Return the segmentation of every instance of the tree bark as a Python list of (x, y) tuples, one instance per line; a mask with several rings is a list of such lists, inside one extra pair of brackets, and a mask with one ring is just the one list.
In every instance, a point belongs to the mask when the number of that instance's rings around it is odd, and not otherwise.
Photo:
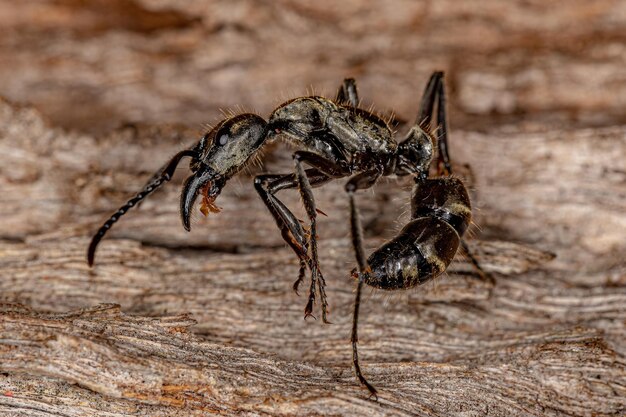
[[(451, 2), (301, 2), (289, 0), (270, 2), (117, 0), (0, 2), (0, 96), (0, 144), (0, 416), (324, 415), (359, 416), (463, 416), (626, 415), (626, 156), (623, 3), (618, 0), (572, 3), (512, 1)], [(199, 124), (221, 119), (218, 109), (242, 105), (266, 116), (281, 100), (305, 93), (308, 84), (331, 96), (344, 76), (356, 76), (365, 107), (372, 102), (387, 116), (393, 108), (399, 121), (412, 121), (427, 77), (435, 69), (446, 70), (451, 122), (450, 148), (455, 170), (470, 187), (475, 222), (467, 241), (484, 268), (498, 280), (494, 288), (479, 280), (468, 261), (459, 254), (444, 277), (414, 290), (391, 292), (366, 290), (361, 308), (359, 350), (364, 376), (381, 391), (376, 403), (358, 383), (353, 373), (350, 334), (355, 284), (349, 275), (355, 263), (349, 236), (347, 199), (340, 180), (314, 190), (317, 204), (329, 217), (319, 216), (320, 262), (327, 281), (332, 325), (302, 318), (307, 298), (290, 290), (299, 266), (252, 187), (252, 176), (258, 172), (292, 173), (291, 150), (279, 143), (265, 147), (262, 162), (231, 180), (217, 201), (223, 212), (203, 217), (196, 209), (191, 234), (182, 229), (177, 206), (182, 182), (189, 171), (182, 164), (173, 180), (123, 217), (100, 244), (93, 270), (86, 266), (85, 253), (89, 238), (109, 215), (130, 198), (169, 157), (197, 140), (205, 128)], [(369, 253), (406, 224), (411, 182), (385, 178), (371, 191), (357, 194)], [(299, 216), (305, 216), (296, 192), (282, 191), (279, 196)]]
[[(320, 220), (320, 259), (328, 281), (332, 326), (301, 319), (305, 302), (290, 290), (297, 271), (297, 259), (281, 242), (271, 219), (254, 198), (249, 176), (241, 176), (241, 191), (220, 196), (223, 213), (198, 219), (190, 236), (181, 233), (177, 212), (177, 184), (171, 184), (117, 224), (113, 234), (102, 242), (93, 271), (84, 263), (89, 234), (150, 175), (140, 165), (128, 166), (126, 160), (146, 147), (145, 136), (130, 142), (123, 130), (102, 139), (49, 128), (32, 109), (2, 104), (0, 148), (2, 174), (4, 242), (0, 243), (0, 292), (5, 303), (0, 316), (1, 411), (11, 415), (182, 415), (209, 413), (265, 415), (485, 415), (620, 415), (625, 408), (625, 289), (623, 255), (624, 172), (617, 168), (626, 148), (626, 129), (614, 128), (534, 133), (454, 133), (456, 160), (470, 162), (484, 239), (469, 242), (485, 269), (498, 279), (491, 298), (489, 286), (476, 279), (469, 264), (460, 256), (444, 278), (407, 293), (366, 293), (360, 327), (360, 350), (365, 375), (381, 390), (379, 403), (371, 401), (353, 376), (349, 338), (354, 283), (348, 278), (353, 261), (346, 225), (347, 211), (341, 183), (315, 189), (319, 204), (330, 218)], [(358, 196), (371, 237), (366, 241), (370, 250), (381, 244), (380, 228), (390, 237), (409, 193), (393, 182)], [(148, 147), (164, 155), (175, 152), (164, 130), (154, 130)], [(276, 147), (267, 170), (287, 169), (289, 157)], [(288, 204), (299, 206), (295, 196)]]

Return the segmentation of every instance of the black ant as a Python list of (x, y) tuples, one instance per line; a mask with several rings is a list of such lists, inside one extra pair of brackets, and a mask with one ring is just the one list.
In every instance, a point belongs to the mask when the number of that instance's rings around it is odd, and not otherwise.
[[(184, 183), (180, 204), (180, 211), (184, 228), (190, 231), (190, 213), (198, 197), (202, 196), (201, 211), (205, 214), (220, 211), (214, 202), (229, 179), (243, 168), (264, 143), (278, 136), (283, 137), (297, 149), (293, 155), (296, 172), (282, 175), (268, 174), (255, 176), (255, 189), (272, 215), (286, 242), (298, 256), (300, 263), (299, 275), (293, 286), (296, 293), (308, 269), (312, 272), (305, 318), (312, 315), (317, 290), (321, 303), (322, 320), (328, 324), (325, 282), (318, 263), (316, 220), (319, 211), (316, 207), (312, 189), (336, 179), (351, 176), (344, 188), (349, 197), (352, 242), (359, 265), (351, 273), (358, 282), (354, 307), (352, 334), (353, 361), (358, 379), (375, 396), (377, 391), (362, 375), (358, 361), (357, 332), (359, 308), (363, 284), (386, 290), (408, 289), (433, 279), (445, 271), (459, 248), (465, 251), (483, 279), (491, 280), (482, 270), (462, 239), (471, 219), (471, 206), (467, 191), (461, 180), (452, 176), (447, 137), (446, 99), (442, 72), (434, 72), (424, 92), (418, 117), (405, 138), (399, 144), (394, 140), (392, 131), (386, 122), (372, 113), (359, 108), (356, 84), (353, 79), (345, 79), (334, 101), (320, 96), (300, 97), (287, 101), (274, 110), (267, 121), (255, 114), (242, 114), (226, 118), (205, 134), (193, 148), (177, 153), (163, 169), (134, 197), (109, 218), (92, 238), (87, 255), (89, 266), (93, 265), (97, 245), (111, 226), (130, 209), (171, 178), (179, 162), (185, 157), (191, 157), (190, 169), (193, 173)], [(356, 191), (372, 187), (380, 177), (392, 175), (401, 176), (412, 175), (415, 182), (411, 198), (411, 220), (396, 237), (382, 246), (366, 259), (364, 255), (362, 232), (354, 195)], [(309, 220), (309, 226), (306, 230), (294, 215), (275, 195), (279, 190), (298, 188)], [(429, 178), (429, 169), (436, 155), (437, 178)], [(436, 118), (434, 136), (429, 133), (432, 117)]]

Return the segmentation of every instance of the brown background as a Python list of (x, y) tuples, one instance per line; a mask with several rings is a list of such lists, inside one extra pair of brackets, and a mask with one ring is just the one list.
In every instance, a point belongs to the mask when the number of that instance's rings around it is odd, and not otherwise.
[[(0, 1), (0, 203), (0, 329), (0, 411), (9, 415), (182, 415), (216, 413), (262, 415), (620, 415), (625, 412), (626, 234), (626, 4), (622, 1), (323, 1), (114, 1), (44, 0), (23, 2)], [(330, 216), (320, 220), (322, 266), (328, 279), (332, 326), (301, 320), (305, 299), (290, 292), (298, 267), (252, 188), (249, 172), (232, 181), (218, 201), (224, 212), (203, 219), (198, 213), (191, 233), (183, 232), (177, 212), (179, 187), (186, 170), (119, 223), (99, 250), (96, 269), (89, 271), (83, 260), (89, 234), (148, 179), (169, 156), (196, 140), (206, 124), (220, 120), (223, 111), (245, 109), (265, 115), (285, 99), (310, 92), (332, 95), (344, 76), (356, 77), (364, 106), (412, 122), (425, 81), (436, 68), (447, 71), (452, 156), (471, 187), (477, 225), (471, 245), (498, 283), (491, 298), (462, 257), (435, 283), (404, 294), (366, 293), (360, 332), (364, 372), (381, 391), (380, 403), (371, 402), (355, 382), (350, 365), (349, 331), (353, 296), (349, 272), (354, 262), (349, 245), (345, 196), (339, 183), (316, 190), (318, 205)], [(406, 182), (386, 179), (374, 192), (359, 195), (370, 250), (401, 227), (409, 196)], [(263, 166), (249, 171), (290, 172), (290, 152), (281, 145), (267, 147)], [(299, 207), (297, 195), (285, 191), (287, 205)]]

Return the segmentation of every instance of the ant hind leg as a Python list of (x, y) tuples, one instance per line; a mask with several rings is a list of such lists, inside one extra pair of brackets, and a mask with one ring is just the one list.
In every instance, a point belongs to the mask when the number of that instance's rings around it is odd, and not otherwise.
[(468, 258), (473, 267), (476, 271), (479, 279), (489, 285), (489, 290), (490, 296), (496, 284), (496, 281), (494, 277), (483, 269), (478, 261), (473, 254), (466, 242), (462, 239), (460, 242), (460, 248), (465, 256)]
[(356, 82), (354, 78), (345, 78), (341, 86), (338, 90), (335, 101), (341, 104), (346, 103), (353, 107), (358, 107), (359, 101), (358, 90), (357, 92)]
[(353, 357), (353, 362), (356, 375), (361, 384), (365, 386), (373, 397), (377, 399), (377, 391), (375, 387), (368, 382), (361, 372), (358, 355), (358, 323), (360, 304), (363, 285), (364, 285), (363, 274), (369, 270), (365, 256), (363, 246), (363, 242), (362, 229), (354, 195), (357, 190), (371, 187), (381, 175), (382, 171), (376, 170), (359, 174), (351, 178), (345, 186), (346, 191), (349, 197), (352, 244), (354, 249), (359, 269), (359, 271), (355, 273), (358, 278), (358, 282), (355, 297), (351, 338)]
[[(438, 175), (443, 176), (447, 176), (452, 175), (451, 159), (449, 154), (447, 118), (446, 111), (446, 101), (445, 86), (443, 80), (443, 74), (437, 77), (435, 72), (430, 80), (437, 79), (434, 91), (436, 91), (437, 101), (436, 123), (437, 127), (437, 144), (438, 148), (437, 159), (437, 167)], [(465, 240), (461, 239), (460, 244), (460, 248), (469, 260), (481, 280), (490, 284), (491, 291), (495, 285), (495, 279), (482, 268), (470, 249)], [(434, 99), (434, 94), (429, 95), (433, 100), (428, 102), (431, 112)], [(427, 92), (430, 91), (427, 86)]]

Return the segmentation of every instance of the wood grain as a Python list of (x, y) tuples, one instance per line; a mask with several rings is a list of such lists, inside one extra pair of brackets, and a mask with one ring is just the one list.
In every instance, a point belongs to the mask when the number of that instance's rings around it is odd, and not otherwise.
[[(12, 175), (2, 175), (4, 240), (0, 245), (0, 293), (7, 304), (1, 316), (2, 410), (13, 415), (96, 415), (107, 410), (113, 415), (168, 415), (198, 413), (293, 415), (447, 415), (460, 413), (499, 415), (619, 414), (624, 410), (625, 290), (623, 251), (624, 173), (590, 164), (596, 159), (616, 168), (626, 144), (626, 132), (621, 128), (506, 134), (455, 133), (455, 150), (460, 162), (483, 156), (494, 163), (472, 165), (484, 240), (469, 241), (484, 266), (499, 281), (490, 299), (488, 287), (473, 277), (471, 267), (460, 257), (444, 278), (415, 291), (396, 294), (371, 292), (366, 295), (360, 332), (362, 358), (366, 374), (382, 391), (379, 404), (371, 402), (353, 378), (348, 341), (353, 294), (349, 272), (353, 264), (346, 227), (347, 212), (340, 184), (315, 190), (321, 207), (332, 216), (321, 221), (321, 261), (328, 280), (333, 325), (301, 320), (305, 301), (289, 290), (297, 272), (297, 258), (278, 241), (272, 223), (246, 191), (222, 196), (223, 213), (198, 220), (190, 237), (180, 232), (174, 184), (121, 221), (99, 250), (96, 267), (90, 271), (84, 260), (88, 234), (147, 176), (141, 166), (130, 167), (121, 155), (131, 155), (146, 143), (125, 140), (125, 130), (102, 139), (49, 128), (35, 111), (3, 103), (0, 148), (4, 166), (13, 166)], [(395, 228), (399, 213), (384, 202), (402, 211), (403, 188), (388, 185), (361, 196), (367, 223)], [(550, 204), (557, 192), (562, 214), (526, 208)], [(279, 169), (287, 160), (278, 147), (268, 159)], [(154, 142), (168, 146), (166, 130), (155, 130)], [(370, 249), (382, 244), (382, 237), (371, 236), (366, 243)], [(601, 245), (592, 253), (584, 248), (590, 244)], [(510, 158), (495, 158), (506, 149)], [(242, 176), (243, 191), (250, 177)], [(526, 175), (516, 174), (522, 163)]]
[[(298, 2), (127, 0), (0, 2), (0, 158), (0, 416), (179, 416), (197, 415), (348, 416), (559, 416), (620, 416), (626, 414), (626, 172), (624, 3), (616, 0), (560, 2), (496, 1)], [(221, 119), (220, 109), (240, 105), (267, 115), (280, 100), (304, 94), (308, 86), (331, 95), (344, 76), (356, 76), (363, 104), (411, 122), (425, 81), (434, 69), (446, 69), (451, 119), (451, 150), (455, 171), (469, 183), (475, 218), (469, 243), (484, 267), (498, 280), (494, 291), (476, 278), (470, 264), (460, 254), (442, 279), (408, 292), (365, 291), (360, 328), (360, 354), (364, 373), (381, 392), (377, 403), (356, 382), (351, 365), (350, 332), (354, 285), (349, 273), (355, 264), (349, 241), (347, 200), (340, 180), (315, 190), (316, 202), (328, 216), (319, 218), (320, 261), (328, 283), (331, 326), (302, 318), (306, 299), (290, 291), (299, 266), (251, 186), (254, 173), (293, 171), (289, 149), (279, 143), (265, 147), (262, 166), (253, 166), (230, 182), (216, 203), (224, 210), (218, 215), (195, 215), (191, 234), (182, 229), (177, 204), (187, 168), (181, 165), (173, 181), (123, 218), (100, 245), (94, 269), (87, 268), (85, 254), (90, 235), (172, 155), (197, 140), (205, 124)], [(388, 178), (358, 196), (369, 251), (395, 234), (406, 220), (410, 183)], [(285, 191), (279, 195), (303, 217), (296, 193)]]

